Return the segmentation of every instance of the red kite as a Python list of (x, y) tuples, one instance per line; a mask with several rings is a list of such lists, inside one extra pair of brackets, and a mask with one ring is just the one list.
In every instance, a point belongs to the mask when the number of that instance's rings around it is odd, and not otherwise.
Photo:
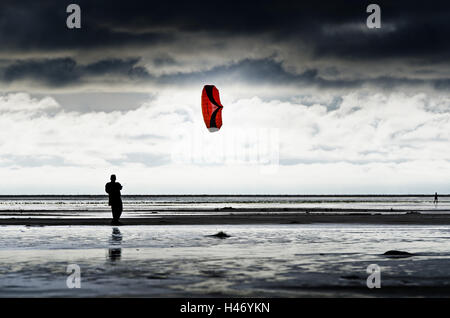
[(217, 88), (213, 85), (205, 85), (202, 92), (202, 110), (204, 121), (207, 127), (210, 132), (216, 132), (221, 128), (222, 124), (222, 117), (221, 115), (223, 106), (220, 101), (219, 92)]

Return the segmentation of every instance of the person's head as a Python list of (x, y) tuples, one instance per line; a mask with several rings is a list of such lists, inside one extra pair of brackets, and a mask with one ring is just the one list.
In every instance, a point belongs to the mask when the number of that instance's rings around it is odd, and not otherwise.
[(114, 182), (116, 181), (116, 175), (112, 174), (110, 178), (111, 181)]

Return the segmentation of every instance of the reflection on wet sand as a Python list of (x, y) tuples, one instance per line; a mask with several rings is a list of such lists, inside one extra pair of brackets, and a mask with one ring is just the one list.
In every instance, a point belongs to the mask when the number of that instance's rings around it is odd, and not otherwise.
[(108, 250), (108, 256), (109, 260), (113, 261), (120, 260), (121, 256), (121, 249), (120, 247), (122, 241), (122, 235), (118, 227), (114, 227), (112, 233), (111, 239), (110, 241), (110, 245), (115, 246), (119, 246), (119, 247), (110, 247)]
[[(1, 228), (0, 243), (0, 297), (24, 297), (36, 295), (42, 297), (185, 297), (396, 297), (402, 296), (421, 297), (450, 297), (450, 254), (448, 244), (450, 237), (450, 225), (433, 226), (320, 224), (255, 225), (194, 225), (126, 226), (114, 228), (109, 226), (34, 227), (8, 226)], [(82, 287), (76, 291), (66, 287), (66, 264), (77, 264), (81, 267)], [(367, 287), (367, 267), (375, 263), (381, 270), (381, 288), (376, 290)], [(225, 239), (210, 236), (220, 231), (231, 236)], [(122, 256), (121, 248), (127, 249)]]

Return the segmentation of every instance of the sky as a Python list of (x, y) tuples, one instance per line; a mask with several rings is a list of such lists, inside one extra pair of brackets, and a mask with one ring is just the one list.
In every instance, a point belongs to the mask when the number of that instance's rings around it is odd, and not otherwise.
[[(450, 193), (450, 4), (446, 1), (250, 1), (63, 1), (4, 1), (0, 3), (0, 174), (0, 194), (102, 194), (110, 174), (114, 173), (123, 186), (122, 194), (365, 194)], [(200, 103), (202, 87), (207, 84), (215, 85), (219, 89), (223, 110), (223, 125), (219, 132), (209, 133), (203, 121)], [(68, 29), (66, 8), (73, 2), (81, 8), (81, 28)], [(368, 28), (366, 8), (373, 2), (381, 8), (381, 28)]]

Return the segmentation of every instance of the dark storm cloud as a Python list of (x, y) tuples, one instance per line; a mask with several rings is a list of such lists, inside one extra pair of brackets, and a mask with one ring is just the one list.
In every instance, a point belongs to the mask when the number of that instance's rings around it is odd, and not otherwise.
[(316, 69), (309, 69), (300, 74), (296, 74), (288, 72), (283, 68), (281, 64), (270, 59), (253, 60), (247, 59), (234, 64), (225, 66), (219, 66), (207, 71), (189, 73), (173, 74), (162, 76), (158, 78), (158, 83), (169, 84), (173, 82), (182, 83), (187, 83), (200, 82), (210, 79), (219, 82), (223, 80), (230, 81), (243, 81), (258, 84), (274, 84), (283, 85), (291, 84), (316, 85), (324, 87), (353, 87), (361, 85), (361, 81), (351, 80), (346, 80), (332, 81), (326, 80), (320, 77)]
[[(399, 84), (416, 85), (427, 83), (438, 89), (449, 89), (447, 74), (437, 75), (443, 68), (437, 65), (450, 64), (450, 18), (450, 5), (448, 1), (375, 1), (382, 8), (382, 29), (368, 30), (365, 26), (367, 5), (374, 1), (318, 1), (314, 3), (293, 1), (179, 1), (161, 2), (129, 0), (69, 1), (5, 1), (0, 3), (0, 32), (2, 60), (1, 79), (8, 83), (23, 80), (30, 80), (54, 87), (78, 84), (99, 76), (114, 80), (145, 81), (159, 83), (198, 81), (205, 77), (218, 79), (226, 73), (229, 78), (258, 82), (317, 85), (324, 88), (358, 87), (366, 83), (386, 87)], [(178, 58), (182, 53), (194, 55), (195, 49), (202, 41), (210, 42), (216, 49), (222, 45), (230, 50), (238, 46), (234, 40), (241, 36), (252, 38), (261, 49), (271, 45), (292, 50), (293, 54), (282, 59), (295, 59), (302, 54), (306, 44), (310, 57), (295, 62), (304, 66), (297, 74), (285, 70), (284, 65), (293, 61), (257, 58), (252, 61), (248, 55), (225, 65), (218, 65), (207, 71), (182, 71), (167, 75), (152, 74), (150, 70), (138, 65), (142, 54), (138, 47), (150, 49), (172, 43), (171, 51), (152, 60), (154, 68), (174, 67), (182, 64)], [(383, 69), (385, 59), (394, 59), (400, 65), (428, 65), (428, 74), (400, 75), (382, 75), (375, 77), (342, 79), (336, 65), (356, 62), (378, 64)], [(82, 29), (69, 31), (66, 26), (66, 6), (74, 2), (80, 5), (82, 12)], [(307, 64), (312, 61), (323, 61), (330, 76), (324, 77), (324, 71)], [(79, 61), (86, 49), (90, 51), (90, 62)], [(32, 55), (38, 52), (48, 53), (50, 57), (45, 60)], [(102, 49), (108, 49), (114, 57), (103, 57)], [(132, 47), (134, 59), (122, 52)], [(26, 55), (19, 60), (14, 59), (12, 53)], [(186, 33), (195, 36), (188, 41), (183, 41)], [(51, 57), (52, 52), (60, 54), (58, 58)], [(62, 52), (68, 52), (66, 57), (61, 57)]]
[[(120, 15), (123, 5), (117, 5), (109, 1), (45, 1), (4, 1), (0, 3), (0, 33), (2, 41), (2, 50), (47, 50), (76, 49), (102, 47), (112, 47), (126, 44), (149, 43), (156, 43), (171, 39), (171, 35), (148, 32), (141, 34), (114, 32), (108, 26), (108, 19), (104, 14), (110, 6)], [(66, 20), (69, 15), (66, 11), (66, 6), (75, 2), (80, 5), (82, 12), (82, 29), (70, 30), (66, 27)], [(135, 18), (139, 19), (146, 13), (135, 11)], [(128, 12), (134, 8), (132, 1), (123, 1), (129, 5)]]
[(19, 80), (30, 79), (39, 81), (43, 81), (50, 85), (54, 86), (65, 85), (79, 80), (79, 75), (76, 69), (76, 62), (69, 58), (61, 58), (63, 59), (43, 60), (39, 61), (33, 60), (29, 60), (17, 62), (6, 67), (3, 71), (3, 80), (7, 82), (13, 82)]
[(122, 75), (127, 76), (131, 78), (145, 78), (149, 76), (149, 75), (145, 68), (135, 65), (139, 62), (139, 58), (134, 58), (130, 59), (123, 60), (119, 59), (115, 59), (103, 60), (81, 67), (80, 68), (80, 72), (84, 72), (88, 75)]
[(289, 72), (284, 69), (280, 63), (269, 59), (253, 60), (246, 59), (246, 60), (227, 66), (219, 66), (207, 71), (182, 74), (172, 74), (154, 78), (155, 82), (163, 84), (169, 84), (175, 82), (182, 84), (185, 83), (197, 83), (200, 85), (208, 79), (219, 83), (232, 81), (233, 82), (242, 81), (255, 84), (268, 84), (285, 85), (308, 86), (316, 86), (322, 88), (358, 88), (364, 85), (371, 85), (387, 89), (399, 86), (399, 85), (414, 86), (429, 84), (437, 89), (448, 89), (450, 86), (450, 78), (446, 79), (414, 79), (403, 77), (385, 76), (381, 76), (370, 78), (348, 79), (327, 79), (320, 75), (317, 69), (308, 69), (299, 74)]
[(214, 67), (212, 70), (186, 73), (180, 73), (157, 76), (152, 75), (144, 68), (138, 65), (140, 58), (118, 59), (107, 59), (84, 65), (79, 64), (71, 58), (31, 60), (18, 61), (0, 70), (3, 81), (10, 83), (23, 80), (34, 80), (52, 87), (62, 87), (70, 85), (77, 85), (88, 82), (95, 78), (101, 78), (103, 82), (114, 81), (122, 81), (146, 83), (163, 86), (175, 83), (179, 85), (201, 84), (206, 81), (213, 81), (220, 84), (231, 81), (236, 82), (242, 81), (255, 84), (268, 84), (302, 86), (316, 86), (322, 88), (358, 88), (367, 84), (387, 89), (401, 85), (416, 86), (428, 83), (437, 89), (444, 90), (450, 88), (450, 79), (431, 79), (425, 80), (400, 77), (381, 76), (373, 78), (353, 79), (327, 79), (319, 75), (318, 69), (308, 69), (299, 74), (287, 72), (281, 64), (270, 59), (251, 60), (247, 59), (231, 65)]
[[(147, 45), (161, 41), (169, 41), (178, 31), (207, 32), (214, 34), (235, 36), (241, 34), (249, 34), (257, 36), (264, 32), (272, 33), (276, 39), (291, 38), (305, 39), (315, 48), (318, 55), (326, 55), (335, 54), (344, 58), (394, 55), (437, 54), (436, 50), (447, 50), (450, 44), (447, 40), (450, 29), (449, 15), (450, 7), (447, 1), (434, 1), (430, 3), (423, 1), (375, 1), (382, 7), (382, 23), (396, 25), (397, 32), (370, 32), (361, 34), (351, 30), (335, 35), (324, 33), (323, 27), (338, 28), (348, 23), (364, 23), (368, 15), (365, 10), (370, 1), (321, 1), (316, 3), (292, 1), (177, 1), (163, 2), (128, 0), (74, 1), (3, 1), (0, 5), (0, 32), (2, 39), (2, 48), (29, 49), (49, 48), (58, 49), (91, 47), (139, 43)], [(64, 26), (68, 15), (65, 11), (66, 6), (73, 2), (78, 3), (82, 10), (82, 28), (78, 30), (69, 30)]]
[(436, 80), (433, 82), (434, 86), (436, 89), (445, 90), (450, 90), (450, 78), (448, 79), (442, 79)]
[(148, 72), (142, 67), (136, 65), (140, 59), (128, 59), (124, 60), (118, 59), (111, 59), (98, 61), (87, 65), (80, 65), (74, 60), (70, 58), (59, 58), (55, 59), (27, 60), (17, 61), (1, 70), (3, 74), (3, 80), (7, 82), (11, 82), (30, 79), (46, 83), (51, 86), (63, 86), (73, 84), (78, 84), (91, 76), (95, 76), (110, 77), (114, 79), (121, 78), (136, 79), (149, 77)]

